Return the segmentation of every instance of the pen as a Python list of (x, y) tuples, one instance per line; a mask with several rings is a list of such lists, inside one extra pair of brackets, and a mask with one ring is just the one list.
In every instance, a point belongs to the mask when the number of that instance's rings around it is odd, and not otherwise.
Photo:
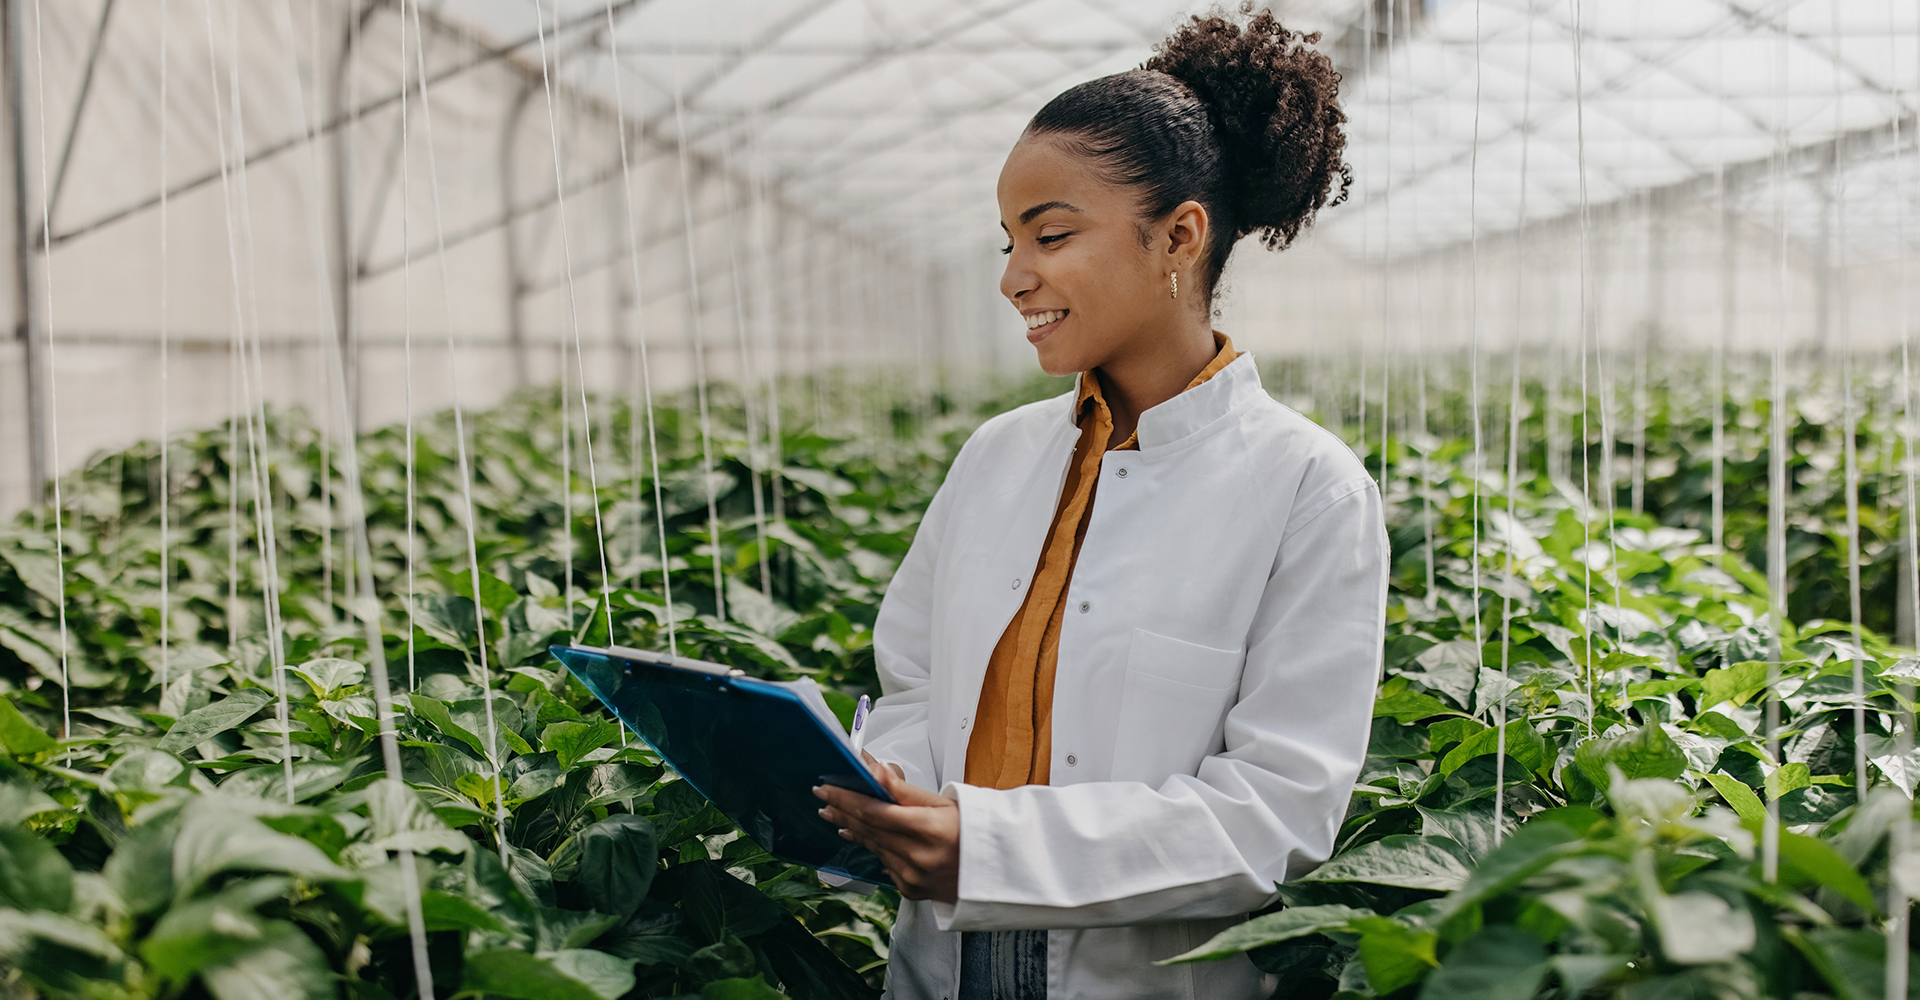
[(865, 736), (865, 724), (870, 708), (870, 697), (863, 694), (858, 701), (852, 725), (851, 738), (851, 748), (856, 757), (862, 752)]

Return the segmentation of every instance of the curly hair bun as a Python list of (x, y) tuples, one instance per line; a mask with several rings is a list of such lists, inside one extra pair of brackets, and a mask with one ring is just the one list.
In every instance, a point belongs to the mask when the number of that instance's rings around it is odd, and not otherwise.
[(1250, 1), (1240, 6), (1245, 25), (1219, 12), (1195, 16), (1161, 44), (1143, 69), (1164, 73), (1184, 83), (1208, 109), (1221, 143), (1236, 239), (1258, 231), (1266, 247), (1279, 250), (1291, 243), (1319, 209), (1344, 202), (1351, 184), (1351, 172), (1342, 159), (1346, 139), (1341, 127), (1347, 120), (1336, 99), (1340, 77), (1328, 58), (1311, 47), (1320, 35), (1294, 33), (1283, 27), (1269, 10), (1254, 11)]

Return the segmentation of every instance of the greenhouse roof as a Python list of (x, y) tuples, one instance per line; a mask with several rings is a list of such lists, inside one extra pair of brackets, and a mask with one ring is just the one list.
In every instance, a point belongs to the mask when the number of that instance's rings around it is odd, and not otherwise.
[[(1666, 191), (1713, 198), (1723, 178), (1736, 206), (1750, 219), (1768, 224), (1783, 210), (1796, 236), (1825, 233), (1822, 206), (1838, 194), (1853, 245), (1884, 246), (1899, 226), (1901, 170), (1887, 160), (1899, 148), (1910, 148), (1920, 54), (1920, 21), (1912, 4), (1829, 0), (1442, 0), (1388, 41), (1385, 8), (1370, 22), (1349, 100), (1358, 208), (1328, 219), (1327, 228), (1346, 248), (1399, 253), (1455, 244), (1481, 234), (1576, 214), (1584, 196), (1590, 207)], [(1843, 171), (1829, 171), (1837, 147)]]
[[(1897, 228), (1898, 200), (1888, 196), (1903, 174), (1882, 164), (1914, 105), (1920, 26), (1913, 5), (1834, 0), (1382, 0), (1281, 0), (1279, 12), (1296, 27), (1321, 31), (1346, 72), (1356, 190), (1352, 204), (1325, 217), (1323, 229), (1342, 249), (1368, 255), (1425, 250), (1576, 213), (1583, 198), (1593, 207), (1691, 183), (1690, 196), (1716, 191), (1722, 171), (1739, 208), (1764, 223), (1782, 211), (1803, 235), (1822, 224), (1824, 198), (1841, 195), (1856, 243), (1886, 242)], [(975, 245), (996, 239), (990, 190), (1006, 148), (1039, 104), (1074, 82), (1136, 66), (1181, 16), (1205, 5), (1166, 0), (757, 0), (752, 14), (718, 19), (703, 0), (612, 0), (615, 43), (624, 72), (616, 95), (605, 31), (608, 0), (564, 0), (557, 9), (510, 0), (446, 0), (440, 15), (495, 41), (536, 37), (536, 6), (562, 29), (551, 41), (564, 81), (622, 104), (667, 140), (684, 133), (693, 148), (724, 157), (859, 229), (910, 236), (912, 245)], [(1844, 137), (1841, 179), (1824, 170), (1836, 136)], [(1771, 185), (1786, 162), (1784, 198)]]

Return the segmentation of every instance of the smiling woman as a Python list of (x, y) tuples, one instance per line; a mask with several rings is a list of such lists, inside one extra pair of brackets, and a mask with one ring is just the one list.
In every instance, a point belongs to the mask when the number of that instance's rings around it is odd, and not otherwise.
[(825, 787), (823, 815), (880, 856), (907, 900), (895, 931), (888, 983), (894, 997), (1020, 1000), (1050, 996), (1251, 998), (1272, 992), (1250, 961), (1156, 967), (1265, 905), (1279, 884), (1325, 860), (1365, 751), (1383, 625), (1387, 548), (1375, 484), (1341, 441), (1267, 395), (1252, 360), (1210, 327), (1212, 292), (1234, 243), (1250, 233), (1281, 249), (1348, 188), (1336, 74), (1313, 41), (1243, 7), (1242, 16), (1193, 18), (1143, 68), (1078, 85), (1042, 108), (1008, 157), (997, 190), (1009, 258), (999, 289), (1023, 316), (1043, 370), (1079, 376), (1077, 391), (1004, 414), (981, 426), (958, 456), (888, 591), (874, 633), (883, 697), (874, 707), (868, 744), (896, 805)]

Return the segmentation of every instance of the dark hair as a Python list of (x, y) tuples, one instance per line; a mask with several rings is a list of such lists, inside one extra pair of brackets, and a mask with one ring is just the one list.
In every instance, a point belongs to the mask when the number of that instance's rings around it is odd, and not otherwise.
[(1034, 116), (1025, 134), (1060, 137), (1077, 153), (1095, 160), (1110, 181), (1140, 189), (1144, 219), (1160, 219), (1186, 200), (1198, 201), (1208, 212), (1212, 231), (1204, 257), (1202, 288), (1210, 296), (1234, 245), (1241, 237), (1258, 231), (1269, 250), (1288, 247), (1320, 208), (1346, 200), (1352, 173), (1343, 161), (1345, 116), (1336, 100), (1340, 78), (1327, 57), (1310, 47), (1320, 36), (1287, 31), (1268, 10), (1253, 14), (1250, 1), (1241, 5), (1244, 27), (1222, 13), (1194, 17), (1156, 47), (1156, 55), (1138, 69), (1090, 81), (1058, 95)]

